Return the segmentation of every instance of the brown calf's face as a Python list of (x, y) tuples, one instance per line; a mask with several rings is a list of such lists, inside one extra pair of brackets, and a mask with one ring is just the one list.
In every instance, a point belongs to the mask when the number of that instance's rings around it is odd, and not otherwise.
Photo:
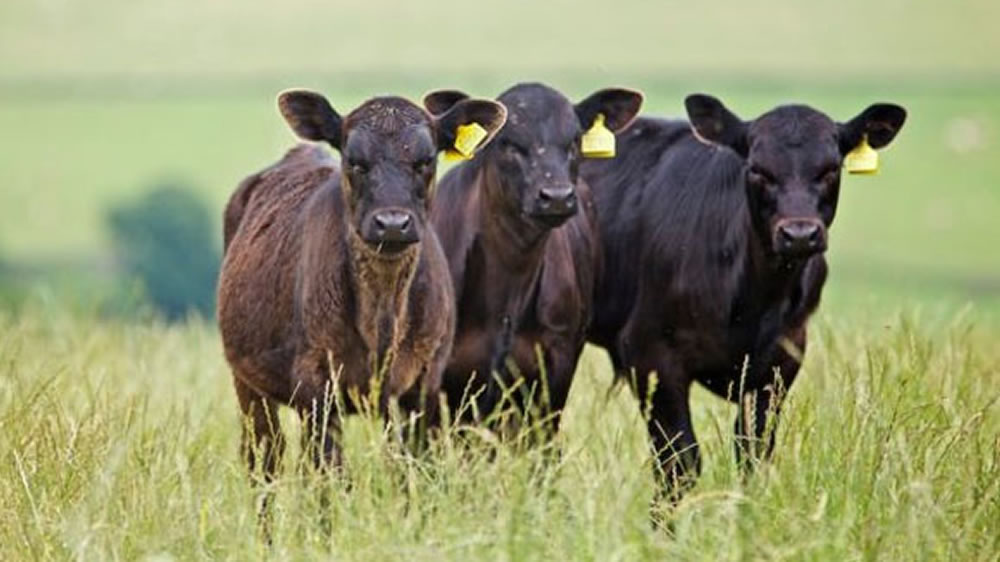
[[(545, 228), (555, 228), (577, 212), (576, 186), (581, 134), (591, 126), (597, 114), (604, 114), (607, 128), (617, 132), (628, 126), (636, 116), (642, 103), (642, 95), (634, 91), (614, 88), (598, 91), (575, 106), (559, 92), (542, 84), (531, 83), (515, 85), (497, 98), (508, 108), (508, 122), (497, 136), (497, 141), (485, 150), (481, 158), (488, 178), (495, 179), (487, 184), (499, 192), (489, 194), (504, 212), (525, 217)], [(425, 106), (433, 113), (439, 113), (465, 96), (459, 92), (445, 91), (429, 94), (425, 99)]]
[(352, 225), (359, 238), (380, 254), (396, 254), (420, 240), (426, 230), (426, 218), (435, 180), (437, 153), (453, 144), (457, 126), (475, 122), (487, 130), (488, 136), (478, 147), (484, 147), (506, 120), (506, 109), (490, 100), (463, 100), (441, 116), (433, 117), (416, 105), (400, 97), (373, 97), (342, 119), (321, 94), (302, 90), (283, 92), (278, 98), (279, 109), (293, 130), (303, 139), (327, 142), (341, 153), (342, 185)]
[(729, 111), (719, 100), (707, 95), (691, 95), (685, 101), (694, 132), (701, 139), (729, 147), (745, 160), (744, 175), (752, 221), (759, 235), (768, 242), (772, 253), (791, 258), (803, 258), (827, 249), (827, 229), (834, 219), (839, 193), (841, 168), (844, 156), (858, 145), (866, 135), (872, 148), (880, 148), (890, 143), (905, 121), (906, 113), (902, 107), (892, 104), (874, 104), (847, 123), (836, 123), (825, 114), (804, 105), (780, 106), (751, 121), (743, 121)]

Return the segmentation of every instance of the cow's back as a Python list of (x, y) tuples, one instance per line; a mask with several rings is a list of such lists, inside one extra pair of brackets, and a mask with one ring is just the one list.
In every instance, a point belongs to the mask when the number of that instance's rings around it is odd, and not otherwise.
[(633, 306), (645, 265), (642, 259), (653, 243), (651, 239), (660, 227), (663, 214), (684, 213), (683, 209), (677, 209), (673, 194), (664, 189), (657, 177), (674, 168), (663, 160), (677, 148), (695, 141), (686, 122), (639, 117), (628, 130), (618, 135), (616, 158), (606, 160), (585, 160), (581, 166), (581, 175), (591, 187), (596, 208), (602, 249), (601, 260), (602, 267), (597, 271), (593, 335), (595, 342), (607, 346), (612, 345), (614, 335), (624, 323)]
[[(750, 216), (743, 180), (743, 161), (729, 149), (703, 143), (691, 133), (687, 122), (641, 119), (619, 141), (619, 155), (614, 162), (589, 164), (582, 173), (594, 186), (606, 264), (596, 292), (594, 324), (590, 335), (591, 341), (614, 350), (619, 336), (629, 322), (641, 317), (641, 326), (669, 333), (671, 344), (692, 370), (719, 369), (783, 333), (787, 319), (801, 323), (818, 301), (815, 279), (824, 277), (818, 273), (804, 280), (805, 286), (785, 304), (766, 301), (760, 296), (768, 292), (748, 270), (752, 252)], [(821, 255), (810, 262), (823, 262)]]
[(226, 354), (230, 361), (245, 361), (251, 356), (271, 365), (256, 366), (268, 370), (283, 370), (291, 359), (292, 341), (295, 335), (295, 291), (302, 247), (302, 231), (305, 214), (311, 201), (336, 187), (338, 177), (335, 162), (318, 146), (300, 145), (291, 150), (276, 164), (244, 180), (232, 197), (224, 215), (226, 221), (224, 235), (228, 241), (220, 275), (218, 294), (218, 317)]

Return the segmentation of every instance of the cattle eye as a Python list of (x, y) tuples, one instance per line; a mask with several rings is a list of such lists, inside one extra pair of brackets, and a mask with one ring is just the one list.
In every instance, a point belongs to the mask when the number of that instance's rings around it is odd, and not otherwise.
[(819, 173), (816, 179), (816, 182), (821, 184), (828, 185), (832, 184), (839, 178), (840, 170), (839, 166), (832, 166)]
[(578, 140), (576, 138), (567, 145), (565, 149), (568, 156), (571, 159), (576, 157), (578, 152), (579, 146)]
[(766, 185), (775, 183), (772, 175), (764, 169), (754, 166), (752, 166), (747, 173), (747, 178), (750, 183), (756, 185)]
[(432, 167), (434, 163), (434, 159), (429, 157), (415, 161), (413, 165), (413, 168), (416, 173), (422, 175), (428, 173)]
[(526, 154), (526, 150), (514, 142), (508, 139), (501, 139), (500, 143), (500, 147), (506, 154), (511, 155), (522, 155)]
[(369, 163), (365, 161), (358, 159), (352, 159), (354, 158), (348, 160), (348, 167), (351, 173), (355, 175), (364, 175), (369, 171), (370, 167)]

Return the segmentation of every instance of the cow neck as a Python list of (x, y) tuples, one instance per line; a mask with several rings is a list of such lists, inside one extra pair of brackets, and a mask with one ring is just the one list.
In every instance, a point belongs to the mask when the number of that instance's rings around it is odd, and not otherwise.
[(768, 245), (762, 240), (748, 219), (748, 228), (750, 235), (748, 239), (748, 275), (753, 286), (752, 290), (764, 298), (765, 307), (786, 299), (798, 283), (800, 279), (808, 258), (788, 258), (778, 255), (770, 250)]
[(356, 312), (354, 316), (355, 328), (367, 347), (369, 354), (374, 353), (375, 369), (384, 369), (387, 360), (392, 360), (399, 347), (402, 337), (407, 331), (408, 316), (407, 311), (409, 290), (418, 265), (421, 243), (414, 244), (398, 255), (388, 256), (376, 252), (362, 240), (353, 228), (348, 227), (349, 249), (350, 255), (348, 261), (350, 285), (355, 297)]
[(488, 174), (485, 170), (480, 173), (480, 184), (479, 210), (481, 229), (480, 235), (488, 257), (498, 261), (507, 274), (515, 276), (531, 276), (540, 268), (543, 252), (551, 230), (538, 225), (517, 208), (512, 208), (502, 203), (490, 200), (492, 193), (500, 192), (500, 187), (491, 190), (488, 182), (500, 180), (492, 174)]

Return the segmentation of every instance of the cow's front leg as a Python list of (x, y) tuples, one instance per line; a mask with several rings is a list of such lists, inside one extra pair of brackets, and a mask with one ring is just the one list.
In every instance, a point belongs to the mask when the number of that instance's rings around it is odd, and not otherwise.
[(558, 433), (561, 422), (561, 415), (569, 396), (577, 363), (582, 347), (565, 336), (554, 335), (544, 338), (535, 349), (534, 364), (542, 368), (538, 369), (539, 392), (536, 401), (542, 422), (540, 429), (544, 438), (550, 439)]
[[(258, 499), (258, 524), (264, 539), (271, 542), (271, 515), (270, 504), (273, 499), (273, 492), (269, 486), (275, 479), (280, 461), (284, 451), (284, 438), (280, 425), (277, 403), (259, 394), (244, 383), (238, 373), (234, 373), (234, 385), (241, 410), (245, 418), (243, 422), (241, 449), (253, 484), (261, 487)], [(260, 478), (256, 477), (259, 470)]]
[(657, 461), (653, 469), (661, 486), (662, 496), (672, 502), (676, 502), (694, 484), (701, 469), (701, 456), (691, 419), (689, 405), (690, 380), (665, 344), (657, 342), (636, 350), (632, 364), (631, 385), (638, 399), (643, 416), (646, 421), (652, 449)]
[(395, 400), (397, 407), (386, 419), (386, 423), (398, 423), (398, 436), (404, 448), (409, 454), (416, 455), (423, 453), (428, 448), (430, 440), (440, 426), (440, 402), (442, 398), (439, 384), (427, 383), (430, 374), (425, 371), (414, 386)]
[(294, 368), (295, 389), (293, 395), (293, 405), (300, 417), (302, 429), (302, 453), (319, 477), (320, 523), (325, 532), (331, 531), (330, 513), (331, 477), (341, 477), (343, 472), (343, 461), (341, 449), (341, 427), (337, 393), (342, 391), (335, 382), (326, 359), (322, 354), (318, 353), (309, 356), (299, 357)]
[(750, 470), (759, 462), (769, 460), (774, 450), (777, 425), (785, 397), (799, 370), (805, 353), (806, 331), (804, 326), (790, 332), (779, 341), (771, 353), (772, 360), (764, 362), (766, 371), (747, 377), (747, 385), (741, 392), (738, 411), (734, 425), (734, 445), (737, 462), (745, 472)]

